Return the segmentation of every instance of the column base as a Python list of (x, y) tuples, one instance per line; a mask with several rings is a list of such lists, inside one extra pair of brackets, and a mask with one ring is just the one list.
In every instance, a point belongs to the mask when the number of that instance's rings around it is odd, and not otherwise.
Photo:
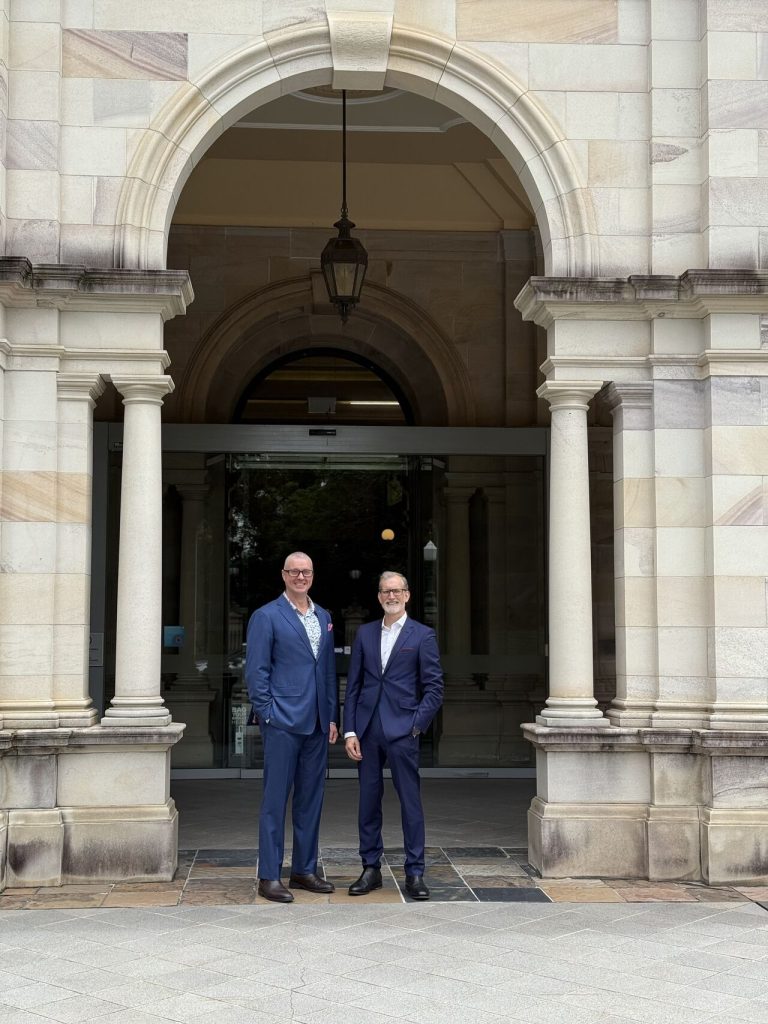
[(165, 727), (172, 724), (172, 719), (170, 714), (159, 716), (135, 716), (129, 717), (115, 713), (112, 717), (108, 709), (100, 724), (105, 727), (128, 728), (158, 728)]
[(586, 877), (646, 877), (645, 840), (645, 809), (642, 805), (624, 804), (600, 804), (589, 807), (581, 804), (552, 804), (535, 796), (528, 813), (529, 861), (545, 878)]
[(606, 713), (606, 718), (610, 725), (616, 728), (641, 728), (650, 726), (651, 722), (651, 716), (649, 712), (645, 712), (641, 709), (627, 709), (609, 708)]
[(638, 877), (656, 880), (702, 881), (711, 885), (768, 884), (768, 816), (763, 797), (768, 768), (768, 730), (724, 730), (671, 728), (605, 729), (549, 729), (527, 724), (523, 732), (537, 749), (537, 793), (529, 812), (529, 858), (538, 870), (547, 877)]
[(596, 699), (589, 697), (578, 697), (574, 698), (560, 697), (549, 697), (542, 711), (536, 718), (536, 724), (551, 728), (580, 726), (609, 727), (610, 723), (598, 708)]
[(553, 710), (545, 709), (541, 714), (536, 716), (536, 725), (552, 728), (567, 728), (578, 727), (601, 728), (610, 728), (613, 724), (597, 709), (591, 712), (582, 714), (574, 712), (565, 712), (561, 710)]
[(27, 887), (103, 881), (168, 881), (176, 870), (178, 817), (174, 802), (167, 797), (171, 750), (184, 732), (181, 726), (153, 729), (134, 726), (131, 732), (117, 728), (64, 729), (0, 732), (0, 776), (4, 781), (4, 793), (12, 809), (0, 812), (0, 891), (4, 886)]
[(708, 728), (708, 712), (706, 708), (699, 705), (687, 705), (683, 703), (667, 703), (657, 702), (651, 717), (651, 726), (661, 728), (704, 729)]
[(97, 725), (99, 720), (98, 711), (93, 707), (78, 709), (71, 709), (54, 707), (46, 710), (18, 709), (0, 709), (0, 727), (10, 730), (25, 729), (87, 728)]
[(60, 808), (46, 809), (31, 808), (20, 810), (9, 810), (8, 815), (6, 885), (12, 887), (58, 886), (62, 884), (62, 860), (64, 845), (64, 829)]
[(709, 885), (730, 885), (737, 883), (748, 885), (768, 885), (768, 851), (765, 840), (768, 829), (768, 809), (755, 807), (751, 808), (707, 808), (703, 811), (701, 825), (701, 847), (702, 869)]
[(763, 709), (756, 711), (724, 710), (713, 710), (708, 718), (707, 727), (712, 730), (723, 731), (745, 731), (768, 730), (768, 713)]
[(171, 713), (159, 697), (154, 705), (145, 702), (133, 701), (129, 698), (122, 698), (116, 697), (106, 710), (101, 724), (105, 726), (154, 728), (167, 726), (172, 723)]

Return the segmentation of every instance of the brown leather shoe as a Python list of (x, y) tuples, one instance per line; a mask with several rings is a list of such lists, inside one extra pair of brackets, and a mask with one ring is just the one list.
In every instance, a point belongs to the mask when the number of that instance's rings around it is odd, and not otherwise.
[(289, 886), (295, 888), (300, 888), (315, 893), (327, 894), (335, 892), (335, 886), (331, 882), (324, 879), (313, 873), (305, 874), (291, 874), (289, 881)]
[(294, 901), (294, 895), (278, 880), (273, 880), (259, 879), (257, 890), (258, 895), (268, 900), (279, 903), (289, 903)]

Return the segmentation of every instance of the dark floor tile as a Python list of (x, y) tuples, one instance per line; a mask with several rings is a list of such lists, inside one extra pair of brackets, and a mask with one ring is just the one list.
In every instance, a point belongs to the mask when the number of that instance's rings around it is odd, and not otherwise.
[(506, 858), (507, 856), (503, 848), (499, 847), (445, 847), (445, 853), (453, 860), (487, 858)]
[(256, 866), (258, 858), (258, 850), (252, 849), (240, 849), (236, 850), (199, 850), (195, 862), (195, 867), (205, 866), (236, 867)]
[(552, 902), (543, 891), (537, 888), (516, 887), (504, 888), (483, 887), (485, 888), (474, 888), (472, 891), (478, 900), (482, 902), (535, 902), (548, 903)]
[[(445, 852), (440, 847), (425, 847), (425, 865), (428, 866), (435, 864), (448, 864), (449, 860)], [(404, 852), (402, 848), (394, 848), (390, 847), (384, 849), (384, 860), (395, 870), (402, 867), (404, 860)]]
[(426, 871), (428, 885), (433, 883), (454, 886), (466, 884), (453, 866), (449, 864), (444, 864), (438, 863), (429, 866)]
[(528, 863), (520, 863), (519, 865), (526, 873), (529, 877), (534, 878), (540, 878), (542, 877), (539, 871), (532, 865)]

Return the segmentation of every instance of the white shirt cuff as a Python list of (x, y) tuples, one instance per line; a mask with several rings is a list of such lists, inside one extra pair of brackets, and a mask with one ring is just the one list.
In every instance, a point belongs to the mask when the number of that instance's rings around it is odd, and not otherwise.
[(345, 732), (344, 734), (344, 738), (345, 740), (351, 737), (356, 737), (357, 734), (353, 731), (349, 731), (351, 732)]

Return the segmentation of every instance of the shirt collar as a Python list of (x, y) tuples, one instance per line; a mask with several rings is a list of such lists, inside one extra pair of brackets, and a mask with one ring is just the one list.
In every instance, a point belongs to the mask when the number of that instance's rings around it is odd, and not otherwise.
[(382, 618), (382, 630), (399, 632), (403, 625), (404, 625), (407, 618), (407, 612), (403, 612), (400, 618), (394, 621), (391, 626), (386, 626)]
[[(283, 592), (283, 597), (287, 600), (290, 605), (300, 616), (304, 617), (304, 615), (289, 597), (287, 592)], [(315, 614), (315, 607), (311, 598), (307, 594), (308, 606), (308, 610), (306, 614)]]

